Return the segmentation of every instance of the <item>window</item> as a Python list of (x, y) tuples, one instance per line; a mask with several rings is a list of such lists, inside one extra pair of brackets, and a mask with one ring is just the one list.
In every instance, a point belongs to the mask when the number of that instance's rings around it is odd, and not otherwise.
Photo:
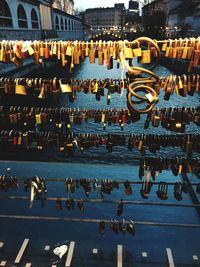
[(40, 4), (40, 12), (41, 24), (41, 28), (45, 30), (52, 30), (52, 24), (51, 15), (51, 11), (50, 7), (46, 6), (42, 4)]
[(32, 9), (31, 13), (31, 17), (32, 29), (38, 29), (39, 27), (38, 21), (38, 17), (36, 12), (35, 9)]
[(55, 16), (55, 22), (56, 30), (59, 30), (60, 29), (58, 16)]
[(64, 24), (62, 16), (61, 19), (61, 30), (64, 30)]
[(10, 27), (14, 26), (12, 24), (12, 18), (9, 6), (8, 6), (7, 2), (4, 1), (6, 0), (1, 0), (0, 3), (0, 27)]
[(27, 19), (26, 13), (22, 5), (19, 5), (17, 11), (18, 20), (18, 24), (19, 28), (28, 28)]
[(68, 30), (68, 22), (66, 18), (65, 21), (65, 30)]
[(69, 27), (68, 28), (70, 32), (71, 30), (71, 20), (68, 20), (68, 23)]

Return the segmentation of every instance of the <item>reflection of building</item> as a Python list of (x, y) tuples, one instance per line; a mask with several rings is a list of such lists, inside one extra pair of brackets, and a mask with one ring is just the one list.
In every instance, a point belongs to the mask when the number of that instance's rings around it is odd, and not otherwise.
[(122, 5), (116, 4), (115, 7), (107, 8), (98, 8), (86, 9), (85, 14), (85, 19), (86, 23), (90, 24), (92, 28), (94, 31), (99, 30), (111, 30), (109, 29), (118, 30), (122, 30), (124, 23), (125, 13), (125, 9), (123, 3)]
[[(62, 0), (58, 1), (66, 4), (66, 9), (64, 10), (56, 8), (53, 8), (52, 4), (52, 0), (14, 0), (15, 4), (13, 6), (13, 0), (0, 0), (0, 39), (9, 39), (13, 40), (18, 39), (24, 39), (28, 40), (39, 39), (49, 39), (53, 38), (68, 39), (83, 39), (86, 26), (83, 24), (81, 19), (73, 16), (74, 4), (73, 0)], [(68, 14), (65, 10), (70, 10)]]

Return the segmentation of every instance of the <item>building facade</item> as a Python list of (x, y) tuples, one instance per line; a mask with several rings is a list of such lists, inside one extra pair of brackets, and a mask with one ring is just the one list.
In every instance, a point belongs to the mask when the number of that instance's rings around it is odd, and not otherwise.
[(175, 37), (177, 36), (180, 31), (181, 35), (185, 35), (186, 37), (193, 36), (199, 36), (200, 32), (200, 0), (186, 0), (184, 1), (180, 1), (179, 5), (176, 7), (170, 10), (169, 14), (168, 23), (169, 30), (171, 35)]
[(58, 38), (58, 39), (62, 39), (75, 40), (75, 39), (80, 40), (84, 40), (84, 24), (83, 24), (81, 19), (79, 18), (66, 13), (67, 12), (62, 11), (58, 9), (53, 9), (53, 16), (54, 26), (56, 30)]
[[(183, 35), (185, 30), (186, 32), (187, 31), (186, 27), (187, 28), (191, 30), (191, 32), (195, 32), (198, 36), (199, 32), (200, 26), (200, 0), (155, 0), (150, 3), (144, 6), (143, 9), (143, 22), (145, 19), (145, 17), (154, 16), (155, 12), (160, 10), (161, 11), (165, 12), (166, 16), (166, 23), (165, 28), (167, 37), (177, 37), (180, 35), (184, 36)], [(185, 32), (186, 36), (188, 34)]]
[(38, 1), (28, 1), (30, 2), (22, 1), (15, 1), (15, 3), (13, 6), (13, 0), (1, 0), (0, 5), (0, 39), (24, 39), (24, 36), (27, 36), (27, 39), (36, 39), (40, 38), (41, 34), (41, 23), (39, 6)]
[(166, 14), (169, 14), (170, 10), (177, 7), (180, 4), (181, 0), (155, 0), (151, 2), (145, 5), (144, 5), (142, 10), (143, 16), (149, 16), (153, 15), (156, 11), (161, 10), (166, 12)]
[(67, 13), (71, 15), (74, 15), (74, 1), (72, 0), (53, 0), (53, 5), (52, 3), (53, 8), (58, 9)]
[(13, 6), (13, 0), (0, 0), (0, 40), (8, 39), (11, 40), (29, 40), (42, 39), (46, 40), (51, 39), (56, 39), (81, 40), (85, 38), (85, 30), (86, 26), (81, 19), (73, 15), (74, 11), (74, 4), (73, 0), (63, 0), (57, 1), (63, 3), (62, 8), (60, 6), (54, 7), (56, 3), (51, 0), (14, 0), (15, 4)]
[(137, 1), (129, 0), (129, 5), (128, 10), (130, 11), (139, 12), (139, 2)]
[(126, 33), (136, 33), (137, 31), (141, 31), (141, 18), (139, 12), (139, 2), (137, 1), (130, 0), (129, 2), (129, 6), (127, 10), (126, 11), (125, 28)]
[(91, 27), (94, 32), (96, 31), (111, 30), (122, 30), (124, 24), (125, 16), (125, 8), (122, 8), (122, 6), (114, 6), (116, 7), (106, 8), (98, 8), (86, 9), (85, 14), (85, 22), (92, 26)]

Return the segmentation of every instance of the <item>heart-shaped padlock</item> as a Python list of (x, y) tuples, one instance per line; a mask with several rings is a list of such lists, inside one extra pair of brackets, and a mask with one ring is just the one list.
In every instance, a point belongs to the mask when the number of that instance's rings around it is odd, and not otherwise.
[(68, 246), (67, 245), (63, 245), (59, 247), (56, 247), (53, 251), (53, 253), (61, 259), (66, 252), (67, 252), (68, 248)]

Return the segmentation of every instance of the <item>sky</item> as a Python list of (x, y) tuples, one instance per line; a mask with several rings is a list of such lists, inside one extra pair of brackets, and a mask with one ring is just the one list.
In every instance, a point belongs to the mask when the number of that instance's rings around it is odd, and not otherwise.
[(114, 4), (117, 3), (124, 3), (126, 8), (128, 8), (128, 4), (129, 0), (77, 0), (73, 1), (75, 2), (75, 8), (77, 8), (83, 10), (88, 9), (86, 8), (103, 7), (114, 7)]

